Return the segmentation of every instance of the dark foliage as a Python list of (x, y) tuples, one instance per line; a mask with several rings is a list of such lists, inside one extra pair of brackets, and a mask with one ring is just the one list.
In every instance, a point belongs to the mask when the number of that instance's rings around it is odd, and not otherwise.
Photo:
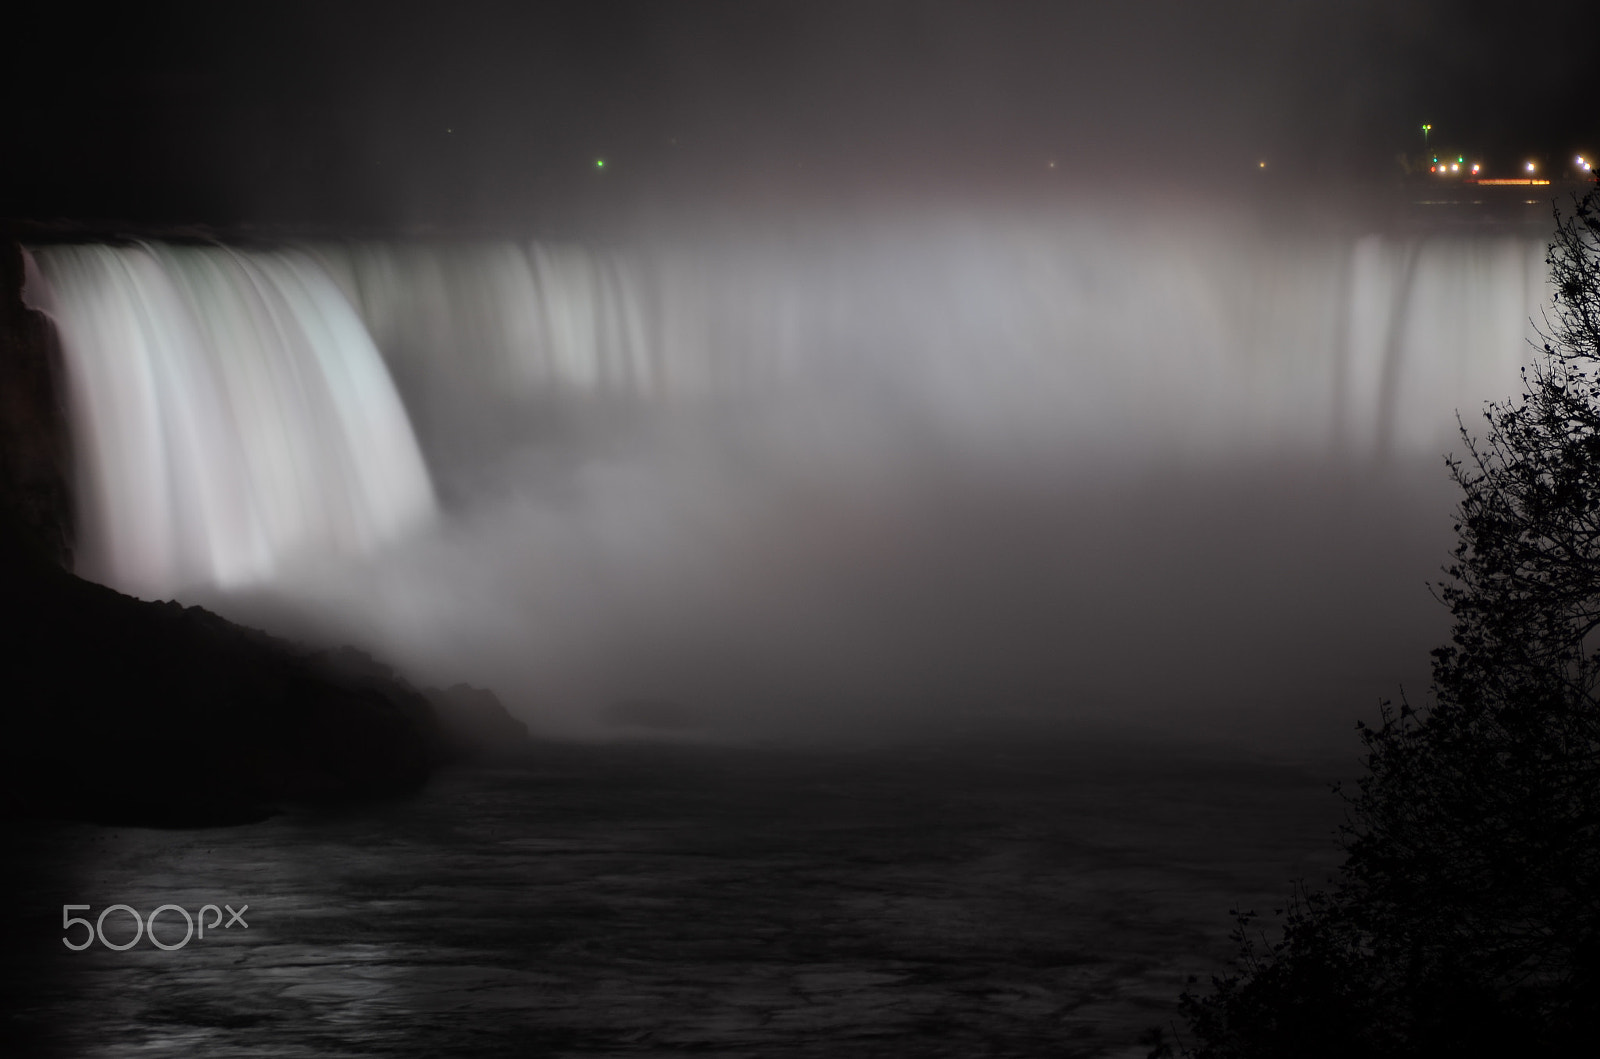
[[(1344, 866), (1330, 890), (1298, 892), (1284, 912), (1279, 940), (1271, 942), (1249, 913), (1238, 914), (1239, 956), (1231, 974), (1213, 978), (1209, 992), (1185, 992), (1177, 1052), (1192, 1057), (1553, 1055), (1588, 1052), (1600, 1011), (1600, 618), (1600, 194), (1597, 190), (1562, 215), (1547, 259), (1557, 295), (1541, 359), (1526, 375), (1521, 399), (1487, 405), (1482, 440), (1461, 428), (1467, 454), (1447, 464), (1464, 497), (1457, 513), (1459, 539), (1438, 594), (1454, 615), (1452, 643), (1435, 651), (1431, 705), (1384, 707), (1376, 727), (1362, 727), (1366, 772), (1348, 801)], [(1172, 1055), (1174, 1046), (1162, 1044), (1151, 1055)]]

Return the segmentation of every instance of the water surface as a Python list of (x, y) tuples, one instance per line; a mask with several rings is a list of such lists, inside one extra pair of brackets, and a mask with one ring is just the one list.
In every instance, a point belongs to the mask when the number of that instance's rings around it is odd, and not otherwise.
[[(4, 968), (9, 1051), (111, 1057), (180, 1053), (211, 1056), (672, 1055), (1142, 1055), (1138, 1034), (1170, 1018), (1187, 974), (1207, 974), (1228, 956), (1229, 907), (1271, 908), (1295, 876), (1323, 877), (1337, 858), (1328, 837), (1341, 809), (1325, 782), (1347, 762), (1285, 763), (1161, 744), (989, 739), (957, 746), (795, 751), (659, 746), (545, 747), (531, 769), (449, 772), (414, 800), (325, 814), (292, 814), (238, 829), (167, 831), (70, 825), (8, 825), (5, 839), (18, 865), (5, 882), (12, 931)], [(121, 903), (147, 914), (159, 905), (249, 904), (245, 922), (165, 953), (144, 939), (125, 952), (63, 948), (60, 905)], [(114, 911), (104, 926), (113, 943), (133, 937), (131, 919)], [(170, 944), (182, 939), (182, 917), (165, 913), (157, 935)]]

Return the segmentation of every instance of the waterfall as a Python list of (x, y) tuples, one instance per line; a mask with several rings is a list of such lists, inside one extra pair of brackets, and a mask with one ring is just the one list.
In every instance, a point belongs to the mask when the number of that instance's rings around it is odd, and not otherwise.
[(1535, 320), (1549, 301), (1543, 278), (1544, 240), (1505, 234), (1264, 237), (1217, 227), (1057, 223), (955, 223), (826, 231), (806, 239), (730, 239), (616, 250), (503, 242), (327, 244), (313, 252), (342, 286), (396, 372), (414, 414), (459, 424), (493, 407), (538, 397), (570, 408), (617, 395), (655, 404), (715, 398), (777, 400), (816, 412), (827, 430), (851, 413), (886, 432), (909, 426), (960, 445), (1007, 444), (1019, 436), (1147, 454), (1260, 451), (1365, 457), (1438, 454), (1455, 441), (1455, 413), (1516, 392)]
[[(162, 246), (47, 246), (32, 252), (68, 357), (79, 459), (85, 572), (143, 595), (263, 581), (296, 555), (364, 553), (428, 519), (435, 499), (418, 443), (441, 478), (524, 438), (506, 430), (606, 402), (698, 412), (708, 401), (763, 410), (753, 420), (783, 426), (783, 448), (816, 443), (848, 461), (888, 450), (1013, 451), (1021, 438), (1056, 462), (1072, 453), (1165, 460), (1259, 452), (1347, 458), (1436, 455), (1453, 445), (1456, 413), (1516, 391), (1530, 322), (1547, 302), (1540, 241), (1514, 236), (1263, 237), (1213, 225), (1118, 224), (1059, 219), (836, 227), (803, 237), (750, 235), (610, 249), (490, 240), (325, 243), (273, 250)], [(476, 430), (487, 435), (453, 453), (449, 446)]]
[(57, 323), (66, 359), (80, 472), (81, 564), (86, 574), (138, 595), (163, 596), (196, 584), (233, 586), (266, 579), (296, 555), (365, 552), (428, 520), (434, 504), (431, 484), (408, 420), (378, 351), (339, 288), (313, 260), (298, 251), (244, 251), (215, 247), (78, 245), (37, 248), (32, 252), (44, 289), (37, 297)]
[(1516, 393), (1547, 291), (1542, 239), (1502, 232), (1272, 233), (1214, 218), (1117, 219), (982, 217), (720, 232), (612, 247), (503, 240), (323, 241), (270, 250), (137, 245), (37, 247), (34, 297), (58, 322), (69, 369), (86, 574), (144, 596), (251, 585), (250, 592), (192, 592), (250, 622), (255, 601), (281, 599), (430, 683), (481, 682), (553, 731), (593, 732), (612, 701), (670, 699), (773, 725), (924, 709), (1153, 710), (1237, 701), (1331, 710), (1416, 679), (1443, 617), (1417, 585), (1436, 573), (1452, 497), (1438, 458), (1457, 444), (1455, 414)]

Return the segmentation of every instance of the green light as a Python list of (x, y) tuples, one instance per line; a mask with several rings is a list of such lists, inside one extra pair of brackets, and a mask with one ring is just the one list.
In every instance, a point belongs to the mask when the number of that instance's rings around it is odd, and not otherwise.
[(597, 169), (603, 169), (605, 165), (605, 159), (595, 159), (595, 165)]
[(1458, 156), (1458, 163), (1463, 163), (1464, 165), (1464, 156)]

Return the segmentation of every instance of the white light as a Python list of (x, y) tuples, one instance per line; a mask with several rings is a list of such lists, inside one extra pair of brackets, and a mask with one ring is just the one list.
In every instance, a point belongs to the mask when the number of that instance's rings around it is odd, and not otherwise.
[(1453, 162), (1450, 167), (1451, 171), (1454, 172), (1459, 171), (1459, 164)]
[(1534, 162), (1531, 161), (1525, 164), (1526, 171), (1531, 172), (1535, 172), (1536, 166)]

